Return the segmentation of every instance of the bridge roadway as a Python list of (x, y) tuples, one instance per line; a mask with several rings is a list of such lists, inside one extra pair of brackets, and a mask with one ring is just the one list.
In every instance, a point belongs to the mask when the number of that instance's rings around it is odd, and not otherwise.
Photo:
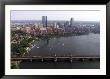
[(25, 56), (21, 57), (11, 57), (12, 62), (13, 61), (26, 60), (32, 60), (30, 61), (35, 60), (41, 60), (42, 61), (51, 59), (50, 60), (58, 61), (59, 59), (62, 60), (68, 60), (72, 62), (74, 60), (84, 60), (82, 61), (87, 60), (100, 60), (100, 57), (93, 56), (89, 57), (91, 56), (44, 56), (46, 57), (40, 56)]

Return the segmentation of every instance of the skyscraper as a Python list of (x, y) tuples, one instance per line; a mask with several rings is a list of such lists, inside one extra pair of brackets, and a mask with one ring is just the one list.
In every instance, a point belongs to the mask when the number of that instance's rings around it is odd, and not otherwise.
[(73, 26), (74, 24), (74, 18), (71, 18), (70, 21), (70, 26)]
[(67, 20), (64, 24), (65, 27), (69, 27), (70, 26), (70, 22), (68, 21)]
[(47, 27), (47, 16), (42, 16), (42, 22), (43, 26)]

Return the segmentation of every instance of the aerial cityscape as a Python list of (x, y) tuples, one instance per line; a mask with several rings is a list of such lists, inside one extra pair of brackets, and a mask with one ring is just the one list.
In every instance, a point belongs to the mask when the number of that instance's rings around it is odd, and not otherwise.
[[(70, 68), (68, 69), (75, 68), (79, 68), (83, 69), (83, 68), (87, 69), (89, 68), (91, 69), (100, 68), (100, 26), (100, 22), (98, 21), (76, 21), (74, 17), (72, 16), (67, 20), (52, 20), (48, 19), (49, 16), (42, 15), (40, 19), (36, 20), (11, 20), (11, 68), (14, 69), (47, 69), (57, 69), (62, 68), (60, 69)], [(84, 65), (85, 66), (82, 66), (82, 62)], [(71, 63), (72, 65), (72, 66), (70, 65)], [(57, 62), (57, 66), (56, 64)]]

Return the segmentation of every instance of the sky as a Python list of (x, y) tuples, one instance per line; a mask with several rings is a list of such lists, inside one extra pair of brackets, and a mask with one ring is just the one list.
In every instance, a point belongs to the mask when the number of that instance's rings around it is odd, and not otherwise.
[(72, 17), (74, 18), (74, 20), (79, 21), (100, 21), (100, 11), (11, 11), (11, 20), (42, 20), (42, 16), (47, 16), (47, 20), (70, 20), (71, 16)]

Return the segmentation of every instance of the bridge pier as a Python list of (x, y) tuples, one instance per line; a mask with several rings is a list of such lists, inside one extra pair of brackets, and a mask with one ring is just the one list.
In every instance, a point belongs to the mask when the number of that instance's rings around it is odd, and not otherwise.
[(57, 57), (55, 57), (54, 60), (54, 62), (57, 62)]
[(70, 56), (70, 61), (72, 64), (73, 59), (72, 61), (72, 53)]
[(71, 64), (72, 63), (72, 59), (70, 59)]
[(43, 58), (43, 56), (41, 60), (43, 62), (44, 61)]
[(85, 60), (83, 57), (82, 59), (83, 63)]
[(32, 59), (29, 60), (32, 62)]
[(73, 60), (71, 56), (70, 59), (69, 59), (72, 64), (72, 62)]
[(54, 54), (55, 58), (54, 56), (54, 62), (58, 62), (57, 61), (56, 53)]

